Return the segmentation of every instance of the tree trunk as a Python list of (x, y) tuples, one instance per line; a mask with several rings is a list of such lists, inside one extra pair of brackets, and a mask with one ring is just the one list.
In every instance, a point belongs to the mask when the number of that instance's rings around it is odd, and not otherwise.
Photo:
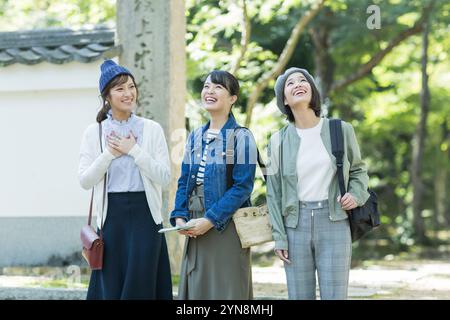
[[(136, 78), (139, 91), (139, 106), (137, 111), (140, 115), (155, 120), (163, 127), (169, 148), (169, 155), (172, 149), (180, 143), (184, 145), (186, 136), (185, 123), (186, 76), (185, 57), (185, 36), (186, 28), (184, 4), (183, 0), (162, 1), (158, 0), (117, 0), (117, 29), (118, 43), (123, 47), (119, 58), (120, 62), (130, 68)], [(162, 213), (166, 226), (168, 223), (168, 217), (173, 205), (180, 168), (180, 164), (171, 160), (171, 184), (163, 191), (163, 202)], [(175, 233), (171, 233), (166, 236), (171, 264), (171, 273), (179, 273), (184, 238)], [(172, 141), (172, 137), (177, 141)]]
[(448, 169), (444, 167), (439, 166), (436, 171), (435, 184), (435, 192), (436, 214), (435, 212), (436, 218), (436, 230), (444, 229), (448, 229), (448, 208), (447, 204), (448, 188), (447, 182), (449, 177), (448, 176)]
[[(447, 230), (450, 225), (450, 202), (448, 199), (449, 192), (448, 190), (449, 186), (450, 185), (446, 184), (446, 188), (444, 192), (445, 203), (444, 220), (445, 228), (446, 226)], [(445, 168), (448, 170), (446, 171), (447, 177), (450, 173), (450, 131), (445, 122), (443, 126), (444, 127), (446, 139), (447, 151), (446, 163)]]
[(436, 163), (435, 184), (435, 190), (436, 218), (435, 216), (436, 224), (436, 230), (446, 229), (449, 227), (448, 214), (449, 216), (447, 199), (448, 195), (449, 164), (449, 151), (445, 152), (446, 151), (441, 150), (440, 146), (446, 144), (448, 145), (450, 142), (450, 131), (448, 130), (446, 122), (444, 121), (441, 127), (442, 129), (442, 139), (438, 145), (436, 152), (437, 159)]
[(413, 188), (413, 222), (414, 232), (416, 239), (419, 243), (424, 243), (426, 239), (424, 220), (422, 216), (422, 201), (424, 188), (421, 174), (424, 149), (424, 141), (427, 133), (426, 130), (426, 124), (429, 110), (430, 98), (428, 83), (427, 67), (428, 59), (427, 53), (428, 49), (429, 21), (426, 17), (423, 27), (423, 34), (422, 57), (421, 63), (422, 81), (422, 87), (420, 97), (420, 118), (414, 137), (413, 142), (412, 165), (411, 176)]
[[(329, 24), (321, 23), (318, 27), (312, 28), (309, 31), (314, 44), (316, 54), (314, 55), (315, 73), (316, 82), (321, 95), (322, 113), (326, 117), (329, 112), (330, 103), (329, 94), (333, 83), (334, 77), (335, 63), (329, 51), (330, 45), (330, 33), (333, 27)], [(326, 17), (328, 22), (333, 20), (333, 13), (329, 8), (325, 8), (323, 13)]]

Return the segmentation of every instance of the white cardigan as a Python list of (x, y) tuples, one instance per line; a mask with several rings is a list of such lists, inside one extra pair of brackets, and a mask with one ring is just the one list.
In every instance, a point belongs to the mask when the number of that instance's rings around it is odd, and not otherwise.
[[(168, 149), (162, 127), (156, 122), (150, 119), (140, 118), (144, 120), (143, 137), (141, 147), (137, 144), (130, 150), (129, 155), (133, 157), (142, 177), (147, 200), (153, 219), (156, 224), (163, 223), (161, 211), (162, 203), (162, 188), (168, 185), (170, 181), (170, 166)], [(80, 158), (78, 174), (80, 183), (83, 189), (87, 189), (94, 188), (94, 192), (93, 215), (97, 215), (97, 225), (100, 229), (106, 219), (108, 202), (108, 198), (106, 194), (103, 216), (103, 223), (101, 220), (101, 210), (103, 198), (103, 186), (104, 176), (108, 169), (112, 161), (115, 157), (105, 146), (105, 141), (102, 139), (103, 149), (103, 153), (101, 153), (99, 141), (99, 127), (98, 123), (93, 123), (85, 130), (82, 141), (80, 151)]]

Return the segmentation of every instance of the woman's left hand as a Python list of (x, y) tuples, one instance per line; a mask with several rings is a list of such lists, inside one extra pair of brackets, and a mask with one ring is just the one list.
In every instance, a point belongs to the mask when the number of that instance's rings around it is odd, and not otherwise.
[(124, 154), (128, 154), (131, 149), (133, 148), (136, 143), (136, 140), (134, 134), (130, 131), (129, 137), (121, 137), (116, 135), (112, 137), (109, 136), (108, 139), (109, 145), (116, 150), (117, 150)]
[(357, 204), (355, 199), (354, 196), (349, 193), (345, 193), (341, 200), (340, 194), (337, 198), (337, 201), (341, 203), (341, 206), (343, 210), (349, 210), (353, 209), (357, 207)]
[(192, 219), (186, 224), (189, 225), (193, 225), (193, 227), (187, 230), (188, 235), (192, 237), (196, 237), (204, 234), (208, 231), (213, 227), (213, 225), (210, 220), (209, 220), (205, 218), (199, 218), (197, 219)]

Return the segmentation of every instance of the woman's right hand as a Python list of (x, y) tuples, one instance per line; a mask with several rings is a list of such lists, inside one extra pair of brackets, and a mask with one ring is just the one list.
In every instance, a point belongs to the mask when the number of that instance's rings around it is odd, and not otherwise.
[(116, 141), (117, 137), (114, 135), (108, 135), (106, 138), (108, 142), (108, 145), (105, 147), (109, 150), (108, 151), (112, 153), (112, 154), (115, 158), (120, 157), (123, 153), (114, 146), (114, 142)]
[[(185, 219), (181, 218), (176, 218), (175, 221), (177, 226), (183, 227), (187, 224), (186, 223)], [(179, 233), (179, 234), (187, 236), (191, 236), (188, 234), (188, 230), (181, 230), (177, 232)]]
[(275, 252), (278, 257), (283, 261), (289, 264), (292, 262), (288, 259), (288, 250), (279, 249), (275, 249)]

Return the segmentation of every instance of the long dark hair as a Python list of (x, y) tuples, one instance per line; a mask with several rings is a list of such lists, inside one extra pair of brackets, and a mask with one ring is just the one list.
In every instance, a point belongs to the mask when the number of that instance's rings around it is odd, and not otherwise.
[(107, 99), (109, 95), (112, 88), (116, 86), (121, 85), (127, 82), (129, 77), (131, 78), (133, 82), (136, 89), (136, 104), (139, 96), (138, 88), (135, 81), (134, 77), (130, 75), (126, 74), (120, 74), (114, 78), (106, 85), (104, 89), (101, 93), (102, 102), (102, 106), (101, 110), (97, 113), (96, 121), (99, 123), (106, 119), (107, 117), (108, 111), (112, 108), (107, 100)]
[(240, 86), (238, 81), (235, 76), (230, 73), (226, 71), (219, 70), (215, 70), (211, 72), (205, 77), (205, 81), (210, 75), (211, 79), (211, 82), (215, 84), (219, 84), (226, 88), (226, 89), (232, 96), (235, 95), (239, 97)]
[[(310, 85), (312, 90), (311, 100), (309, 104), (309, 106), (314, 112), (317, 117), (320, 117), (321, 111), (321, 100), (319, 91), (316, 86), (314, 81), (308, 73), (299, 70), (298, 72), (302, 73)], [(285, 105), (287, 119), (291, 122), (295, 122), (295, 118), (289, 105)]]

